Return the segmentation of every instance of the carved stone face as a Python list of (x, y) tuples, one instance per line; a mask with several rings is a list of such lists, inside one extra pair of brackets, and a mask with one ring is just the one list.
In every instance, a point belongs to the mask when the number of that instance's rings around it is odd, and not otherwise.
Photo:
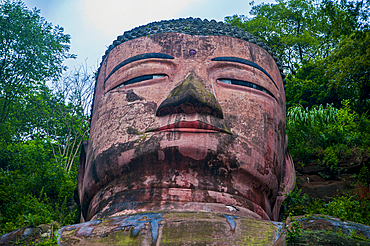
[(97, 218), (143, 211), (164, 210), (231, 212), (256, 218), (275, 219), (280, 208), (281, 201), (277, 197), (293, 187), (294, 173), (290, 156), (286, 151), (287, 143), (285, 131), (286, 124), (285, 93), (280, 73), (273, 59), (265, 50), (254, 44), (234, 38), (221, 36), (197, 36), (174, 33), (164, 33), (127, 41), (113, 49), (102, 64), (97, 82), (89, 142), (86, 151), (86, 161), (81, 160), (79, 178), (79, 193), (83, 215), (86, 220)]

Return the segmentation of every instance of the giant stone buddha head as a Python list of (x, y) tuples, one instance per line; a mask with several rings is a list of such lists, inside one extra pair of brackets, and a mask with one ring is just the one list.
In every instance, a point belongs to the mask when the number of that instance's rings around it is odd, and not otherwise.
[(225, 24), (211, 21), (190, 18), (177, 20), (156, 22), (136, 28), (119, 37), (109, 48), (100, 66), (96, 84), (89, 141), (83, 148), (80, 162), (78, 191), (83, 220), (93, 219), (147, 211), (200, 211), (228, 213), (259, 219), (277, 220), (283, 193), (293, 189), (295, 177), (293, 163), (287, 150), (285, 93), (281, 66), (270, 49), (247, 32)]

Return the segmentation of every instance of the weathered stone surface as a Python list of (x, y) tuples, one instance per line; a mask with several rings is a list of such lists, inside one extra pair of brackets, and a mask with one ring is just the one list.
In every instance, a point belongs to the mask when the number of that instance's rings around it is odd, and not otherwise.
[(282, 230), (280, 238), (275, 242), (274, 246), (285, 245), (357, 245), (370, 245), (370, 226), (366, 226), (361, 224), (349, 221), (342, 221), (337, 218), (325, 215), (314, 215), (310, 216), (297, 216), (293, 218), (300, 223), (301, 235), (296, 238), (292, 241), (286, 242), (286, 236), (289, 234), (286, 228), (292, 229), (292, 221), (288, 219)]
[[(282, 200), (282, 194), (292, 189), (295, 180), (293, 163), (287, 150), (284, 87), (278, 66), (268, 52), (254, 44), (235, 38), (220, 36), (197, 36), (175, 33), (162, 33), (126, 41), (111, 50), (101, 67), (96, 88), (89, 141), (86, 151), (86, 162), (80, 164), (79, 193), (84, 220), (120, 215), (119, 207), (126, 214), (131, 213), (165, 209), (169, 206), (175, 207), (176, 211), (189, 211), (192, 207), (191, 203), (219, 203), (249, 209), (261, 218), (276, 220)], [(208, 211), (196, 205), (193, 211)]]
[(28, 245), (32, 242), (38, 241), (51, 238), (53, 237), (56, 231), (59, 227), (58, 222), (54, 222), (50, 224), (42, 224), (36, 227), (34, 226), (30, 226), (18, 229), (0, 236), (0, 245)]
[(64, 227), (59, 230), (60, 236), (59, 245), (86, 245), (90, 246), (97, 245), (181, 245), (272, 245), (277, 238), (282, 223), (257, 220), (235, 216), (222, 214), (195, 212), (182, 213), (164, 212), (153, 212), (130, 215), (101, 220), (95, 220), (80, 224)]
[[(161, 212), (141, 213), (98, 220), (62, 227), (55, 235), (58, 239), (58, 245), (159, 245), (271, 245), (275, 246), (286, 245), (370, 245), (370, 227), (360, 224), (324, 215), (302, 216), (297, 216), (293, 218), (300, 223), (301, 233), (294, 241), (286, 242), (287, 228), (291, 229), (292, 223), (289, 218), (285, 224), (279, 222), (265, 221), (248, 218), (229, 213), (183, 212), (159, 211)], [(49, 238), (51, 234), (51, 225), (43, 225), (37, 228), (27, 227), (0, 236), (0, 245), (27, 245), (42, 237)]]

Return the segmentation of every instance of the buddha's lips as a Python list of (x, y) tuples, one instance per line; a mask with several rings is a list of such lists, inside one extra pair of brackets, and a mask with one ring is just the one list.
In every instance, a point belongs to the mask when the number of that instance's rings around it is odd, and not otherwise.
[(218, 132), (229, 133), (229, 132), (225, 130), (208, 124), (203, 122), (197, 121), (183, 121), (175, 123), (155, 129), (147, 130), (147, 132), (158, 132), (162, 131), (173, 132), (181, 132), (202, 133), (214, 133)]

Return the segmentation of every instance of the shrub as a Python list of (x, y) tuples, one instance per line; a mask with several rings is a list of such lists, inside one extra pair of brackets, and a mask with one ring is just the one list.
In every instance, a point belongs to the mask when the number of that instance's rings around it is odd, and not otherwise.
[(342, 100), (343, 108), (337, 109), (331, 105), (323, 106), (315, 106), (310, 109), (299, 106), (289, 107), (287, 115), (287, 133), (289, 141), (289, 149), (294, 159), (300, 159), (303, 163), (307, 163), (313, 160), (321, 159), (321, 163), (328, 167), (333, 171), (337, 171), (337, 167), (339, 160), (347, 157), (356, 149), (361, 151), (365, 150), (369, 150), (370, 142), (370, 120), (365, 114), (361, 116), (350, 108), (350, 100)]
[(324, 214), (336, 217), (338, 217), (343, 220), (348, 220), (363, 224), (370, 225), (370, 200), (359, 197), (347, 196), (342, 196), (337, 198), (333, 198), (327, 204), (324, 199), (315, 199), (306, 195), (307, 194), (301, 194), (301, 189), (296, 188), (287, 194), (283, 203), (284, 212), (285, 216), (293, 216), (309, 214)]
[(7, 163), (2, 166), (0, 173), (0, 230), (2, 234), (12, 230), (29, 225), (35, 225), (57, 221), (62, 225), (73, 224), (77, 216), (77, 210), (72, 206), (73, 191), (77, 184), (77, 171), (75, 170), (69, 173), (62, 167), (54, 161), (51, 151), (46, 143), (40, 140), (30, 140), (25, 143), (20, 142), (15, 144), (9, 144), (7, 147), (7, 153), (9, 157)]

